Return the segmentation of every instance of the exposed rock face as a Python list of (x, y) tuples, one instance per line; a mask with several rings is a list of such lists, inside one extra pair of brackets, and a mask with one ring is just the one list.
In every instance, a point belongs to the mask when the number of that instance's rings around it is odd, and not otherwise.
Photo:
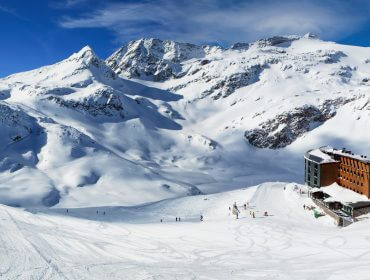
[(260, 124), (258, 128), (250, 130), (245, 132), (245, 138), (254, 146), (260, 148), (265, 148), (276, 149), (283, 148), (290, 144), (305, 133), (320, 125), (327, 120), (335, 116), (337, 107), (354, 100), (352, 99), (337, 98), (339, 99), (325, 101), (321, 106), (317, 107), (310, 105), (296, 108), (292, 111), (284, 112), (278, 115), (274, 118)]
[(191, 58), (203, 58), (209, 46), (204, 47), (186, 43), (180, 43), (172, 41), (164, 41), (157, 39), (143, 39), (131, 42), (126, 46), (122, 47), (107, 59), (107, 63), (117, 74), (121, 74), (130, 78), (139, 78), (157, 81), (163, 81), (177, 76), (177, 74), (181, 72), (182, 68), (180, 63)]
[(24, 138), (28, 136), (35, 130), (39, 127), (35, 119), (31, 117), (23, 111), (12, 107), (5, 103), (0, 103), (0, 125), (1, 133), (0, 131), (1, 138), (0, 143), (2, 147), (9, 144), (19, 141)]
[[(297, 40), (317, 40), (316, 36), (308, 34), (303, 37), (297, 36), (277, 36), (250, 43), (237, 43), (227, 49), (211, 46), (200, 46), (156, 39), (142, 39), (130, 42), (127, 46), (122, 47), (105, 61), (111, 67), (115, 73), (124, 78), (133, 78), (164, 83), (171, 81), (165, 89), (175, 92), (192, 88), (196, 83), (198, 95), (194, 99), (202, 99), (209, 96), (215, 100), (226, 98), (240, 88), (246, 87), (260, 81), (260, 77), (264, 70), (274, 65), (280, 65), (281, 70), (285, 72), (293, 71), (305, 74), (309, 73), (311, 68), (321, 64), (332, 64), (339, 63), (346, 55), (342, 51), (327, 49), (314, 51), (296, 52), (292, 55), (287, 55), (287, 48)], [(343, 65), (331, 73), (331, 77), (339, 79), (343, 82), (349, 82), (355, 69)], [(295, 73), (288, 73), (287, 78)]]
[(61, 106), (79, 111), (83, 113), (89, 114), (94, 117), (99, 116), (107, 116), (111, 117), (116, 116), (124, 118), (123, 104), (118, 96), (113, 89), (107, 88), (101, 88), (96, 90), (91, 94), (86, 97), (78, 99), (69, 99), (57, 96), (51, 95), (45, 99), (54, 102)]
[(259, 65), (254, 65), (246, 71), (242, 73), (237, 73), (226, 77), (226, 79), (218, 81), (217, 83), (208, 90), (204, 92), (206, 95), (216, 93), (212, 98), (216, 100), (222, 97), (223, 98), (227, 97), (238, 89), (249, 85), (258, 81), (260, 73), (263, 71), (263, 66)]
[(297, 40), (301, 38), (300, 36), (275, 36), (273, 37), (259, 40), (254, 43), (255, 44), (259, 47), (274, 46), (285, 43), (289, 43), (295, 40)]

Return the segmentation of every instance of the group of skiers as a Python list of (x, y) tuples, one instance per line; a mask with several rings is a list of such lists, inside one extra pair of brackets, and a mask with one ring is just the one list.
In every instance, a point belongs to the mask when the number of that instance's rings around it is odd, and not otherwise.
[[(235, 202), (232, 207), (229, 207), (229, 212), (230, 210), (232, 214), (236, 216), (236, 220), (237, 219), (239, 218), (240, 210), (239, 210), (237, 205), (236, 202)], [(244, 210), (246, 211), (249, 206), (249, 202), (243, 204), (243, 206)], [(252, 218), (255, 218), (255, 212), (251, 211), (249, 213)], [(264, 213), (264, 216), (268, 216), (268, 212), (266, 210)]]
[[(175, 221), (178, 222), (182, 221), (181, 220), (181, 217), (175, 217)], [(203, 221), (203, 215), (200, 215), (200, 221)], [(163, 221), (163, 219), (160, 219), (161, 224)]]

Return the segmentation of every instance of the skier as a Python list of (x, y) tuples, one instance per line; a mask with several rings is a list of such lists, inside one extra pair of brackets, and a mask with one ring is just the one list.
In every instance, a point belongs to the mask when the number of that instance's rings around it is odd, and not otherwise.
[(161, 224), (163, 221), (161, 218), (160, 220)]
[(305, 203), (303, 206), (304, 211), (306, 208)]
[(203, 221), (203, 215), (200, 215), (200, 221)]
[(177, 223), (178, 219), (176, 216), (176, 221)]
[(252, 217), (255, 218), (255, 215), (253, 211), (252, 213)]
[(247, 208), (247, 205), (245, 203), (244, 205), (244, 210), (248, 209)]
[(181, 221), (181, 218), (179, 216), (178, 221)]
[(264, 216), (268, 216), (268, 212), (266, 210), (264, 213)]
[(105, 215), (105, 211), (104, 210), (103, 215)]
[(238, 219), (238, 216), (240, 212), (236, 204), (236, 201), (234, 204), (232, 213), (235, 215), (236, 215), (236, 219)]
[(96, 212), (98, 215), (98, 210)]
[(67, 214), (68, 213), (68, 209), (66, 209)]

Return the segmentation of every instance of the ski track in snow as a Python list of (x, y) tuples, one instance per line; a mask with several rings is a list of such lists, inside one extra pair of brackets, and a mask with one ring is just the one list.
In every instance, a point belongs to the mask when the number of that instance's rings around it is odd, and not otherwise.
[[(370, 260), (370, 251), (367, 246), (370, 241), (370, 235), (360, 227), (366, 226), (366, 221), (341, 229), (334, 226), (332, 220), (326, 217), (314, 219), (311, 212), (303, 210), (302, 204), (309, 204), (309, 199), (293, 191), (294, 184), (286, 185), (282, 183), (265, 183), (256, 188), (251, 188), (220, 194), (183, 198), (130, 208), (117, 207), (69, 209), (69, 213), (64, 209), (32, 209), (28, 211), (4, 206), (0, 206), (0, 279), (368, 279), (367, 273)], [(228, 208), (234, 201), (240, 205), (241, 215), (239, 221), (228, 215)], [(206, 220), (200, 223), (197, 214), (201, 210)], [(250, 206), (245, 212), (241, 205), (249, 200)], [(174, 222), (175, 215), (183, 216), (182, 222)], [(256, 219), (250, 218), (249, 211), (255, 211)], [(159, 215), (165, 217), (164, 223), (158, 223)], [(269, 217), (263, 217), (263, 211), (268, 211)]]

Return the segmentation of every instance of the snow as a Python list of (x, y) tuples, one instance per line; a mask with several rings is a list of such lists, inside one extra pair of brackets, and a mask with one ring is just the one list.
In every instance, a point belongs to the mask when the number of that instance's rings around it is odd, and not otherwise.
[[(259, 186), (216, 194), (172, 199), (139, 206), (127, 207), (74, 208), (66, 209), (24, 209), (0, 206), (1, 230), (0, 279), (196, 279), (352, 279), (368, 279), (368, 264), (370, 260), (367, 253), (368, 231), (368, 221), (363, 221), (343, 229), (335, 227), (331, 218), (325, 216), (315, 219), (312, 211), (304, 210), (302, 204), (313, 205), (305, 195), (300, 195), (296, 187), (304, 190), (305, 186), (281, 183), (266, 183)], [(228, 209), (235, 201), (241, 210), (240, 219), (230, 216)], [(241, 205), (248, 202), (250, 207), (245, 211)], [(249, 210), (257, 213), (254, 220), (249, 214)], [(175, 216), (181, 217), (181, 222), (175, 222)], [(204, 221), (200, 223), (200, 215), (204, 215)], [(270, 216), (262, 215), (266, 210)]]
[[(368, 48), (341, 45), (308, 36), (287, 36), (257, 41), (238, 49), (195, 45), (150, 39), (141, 39), (124, 46), (106, 61), (100, 60), (89, 46), (58, 63), (0, 79), (0, 140), (2, 147), (0, 154), (0, 203), (29, 207), (51, 206), (60, 207), (128, 206), (202, 193), (210, 194), (258, 184), (268, 181), (288, 181), (303, 182), (303, 157), (306, 151), (325, 145), (345, 147), (360, 154), (370, 151), (369, 110), (369, 83), (364, 81), (370, 70)], [(288, 115), (308, 106), (325, 111), (329, 117), (326, 121), (313, 121), (288, 145), (280, 149), (258, 149), (245, 139), (245, 132), (269, 123), (282, 114)], [(147, 73), (152, 60), (158, 64), (151, 76), (130, 78), (127, 74), (139, 69)], [(280, 122), (271, 132), (271, 136), (289, 134), (292, 124)], [(134, 62), (131, 66), (119, 71), (122, 64), (128, 61)], [(159, 75), (164, 79), (155, 82), (152, 75)], [(169, 68), (176, 76), (167, 75)], [(294, 124), (299, 126), (303, 121), (299, 119)], [(116, 63), (117, 69), (109, 63)]]
[(364, 195), (359, 194), (353, 191), (347, 189), (340, 186), (336, 183), (334, 183), (329, 186), (319, 189), (331, 196), (329, 199), (324, 201), (337, 201), (345, 203), (357, 202), (362, 201), (368, 201), (368, 198)]
[(343, 156), (351, 158), (358, 160), (359, 160), (366, 163), (370, 163), (370, 159), (367, 159), (367, 155), (365, 158), (364, 155), (359, 155), (351, 153), (353, 152), (347, 151), (348, 152), (338, 149), (337, 149), (330, 147), (323, 147), (322, 149), (327, 152)]
[(315, 156), (321, 159), (320, 163), (327, 163), (336, 162), (331, 156), (323, 152), (319, 149), (314, 149), (310, 151), (309, 150), (308, 154), (311, 155)]
[[(370, 117), (369, 48), (342, 45), (323, 41), (307, 33), (304, 37), (294, 36), (277, 37), (246, 44), (238, 44), (228, 49), (152, 39), (139, 39), (121, 48), (106, 61), (100, 60), (88, 46), (59, 63), (0, 79), (0, 203), (8, 205), (0, 205), (0, 279), (337, 279), (368, 279), (368, 216), (361, 217), (361, 221), (342, 229), (337, 228), (330, 217), (314, 218), (312, 211), (304, 210), (302, 205), (313, 206), (304, 185), (277, 182), (303, 182), (304, 164), (303, 156), (307, 150), (329, 162), (329, 157), (315, 148), (324, 146), (345, 147), (359, 154), (370, 152)], [(277, 149), (258, 149), (245, 139), (245, 132), (254, 129), (267, 129), (271, 125), (269, 137), (292, 139)], [(336, 199), (347, 202), (361, 201), (367, 198), (333, 184), (322, 189)], [(235, 201), (242, 213), (237, 221), (227, 210)], [(298, 118), (293, 122), (273, 122), (283, 116), (289, 119), (293, 113)], [(314, 108), (321, 118), (307, 115), (303, 108)], [(297, 134), (293, 132), (310, 118), (307, 129)], [(246, 212), (241, 205), (248, 202), (250, 206)], [(249, 211), (256, 212), (256, 219), (251, 218)], [(181, 217), (182, 222), (175, 222), (175, 217)], [(200, 223), (200, 215), (206, 220)]]

